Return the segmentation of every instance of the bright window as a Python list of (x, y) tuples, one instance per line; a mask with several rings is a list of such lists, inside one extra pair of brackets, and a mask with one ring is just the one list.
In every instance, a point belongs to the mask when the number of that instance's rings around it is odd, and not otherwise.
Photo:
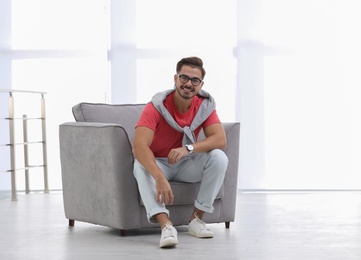
[(265, 47), (271, 50), (277, 50), (277, 53), (267, 52), (264, 61), (264, 77), (265, 157), (266, 163), (264, 185), (269, 189), (360, 189), (359, 177), (361, 170), (361, 121), (360, 117), (361, 111), (361, 80), (359, 76), (361, 55), (360, 47), (361, 39), (358, 34), (358, 25), (361, 21), (358, 11), (361, 5), (358, 1), (294, 1), (279, 0), (275, 1), (263, 1), (263, 31)]

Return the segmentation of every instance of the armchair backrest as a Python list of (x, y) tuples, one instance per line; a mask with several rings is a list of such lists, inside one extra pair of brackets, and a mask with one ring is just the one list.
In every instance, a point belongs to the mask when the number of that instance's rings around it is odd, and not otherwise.
[(83, 102), (76, 105), (72, 108), (72, 110), (74, 117), (77, 122), (86, 122), (107, 123), (118, 124), (123, 127), (126, 131), (129, 137), (130, 142), (132, 143), (134, 136), (135, 126), (145, 105), (146, 104), (114, 104), (92, 103), (87, 103)]

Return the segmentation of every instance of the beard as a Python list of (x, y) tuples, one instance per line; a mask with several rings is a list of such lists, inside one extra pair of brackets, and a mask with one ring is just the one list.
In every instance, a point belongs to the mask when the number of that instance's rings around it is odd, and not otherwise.
[(184, 86), (179, 86), (181, 87), (176, 87), (176, 90), (178, 93), (182, 98), (187, 100), (191, 99), (197, 94), (193, 88), (188, 88)]

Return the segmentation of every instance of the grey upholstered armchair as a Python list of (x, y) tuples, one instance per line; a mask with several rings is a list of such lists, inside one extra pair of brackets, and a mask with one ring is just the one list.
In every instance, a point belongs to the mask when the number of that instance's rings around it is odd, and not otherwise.
[[(112, 227), (122, 230), (121, 234), (125, 235), (125, 230), (155, 226), (147, 221), (145, 209), (140, 198), (136, 181), (133, 175), (133, 165), (132, 142), (134, 135), (134, 128), (145, 104), (123, 105), (117, 105), (86, 103), (81, 103), (73, 107), (73, 113), (77, 122), (68, 122), (60, 125), (59, 129), (63, 192), (65, 216), (69, 221), (69, 225), (73, 226), (75, 220)], [(204, 219), (207, 223), (217, 223), (226, 222), (226, 229), (234, 219), (236, 203), (240, 128), (240, 123), (223, 123), (227, 137), (227, 144), (226, 153), (229, 159), (229, 165), (223, 185), (214, 204), (214, 212), (210, 214), (205, 214)], [(194, 184), (170, 182), (175, 196), (174, 205), (168, 206), (174, 226), (188, 224), (189, 217), (192, 212), (195, 198), (199, 187), (199, 183)]]

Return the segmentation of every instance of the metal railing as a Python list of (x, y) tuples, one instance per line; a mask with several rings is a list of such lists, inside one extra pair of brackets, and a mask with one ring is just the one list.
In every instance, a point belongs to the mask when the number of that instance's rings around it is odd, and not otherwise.
[[(48, 181), (47, 162), (46, 129), (45, 102), (44, 96), (47, 92), (31, 91), (18, 90), (6, 89), (0, 89), (0, 93), (9, 93), (8, 103), (9, 117), (3, 119), (10, 121), (9, 122), (9, 143), (4, 144), (0, 144), (0, 146), (10, 146), (10, 165), (11, 169), (4, 171), (11, 173), (11, 199), (16, 202), (17, 198), (16, 175), (16, 171), (25, 170), (25, 192), (28, 193), (30, 192), (29, 181), (29, 169), (36, 167), (43, 167), (44, 177), (44, 192), (47, 193), (49, 192)], [(14, 100), (13, 93), (41, 94), (41, 118), (28, 118), (26, 114), (21, 118), (16, 118), (14, 111)], [(42, 126), (42, 140), (35, 142), (28, 142), (28, 130), (27, 121), (34, 119), (41, 120)], [(29, 155), (28, 146), (35, 143), (41, 143), (43, 152), (43, 165), (29, 165)], [(15, 127), (14, 121), (18, 119), (23, 121), (23, 142), (17, 143), (15, 141)], [(24, 145), (24, 167), (20, 168), (16, 168), (16, 155), (15, 150), (18, 145)]]

